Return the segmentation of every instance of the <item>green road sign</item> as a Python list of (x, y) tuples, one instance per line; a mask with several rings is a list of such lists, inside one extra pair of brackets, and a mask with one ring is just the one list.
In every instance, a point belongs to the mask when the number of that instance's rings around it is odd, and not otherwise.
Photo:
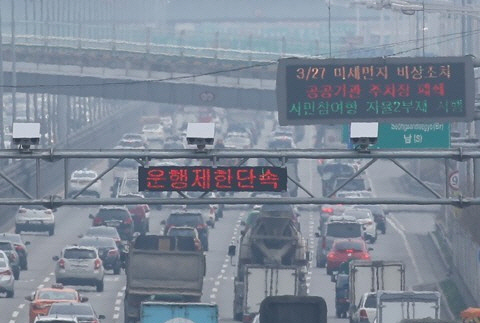
[[(378, 133), (378, 143), (370, 148), (385, 149), (431, 149), (450, 148), (450, 123), (430, 123), (426, 124), (406, 123), (384, 123), (379, 124)], [(349, 140), (349, 124), (344, 126), (344, 138), (347, 143)]]

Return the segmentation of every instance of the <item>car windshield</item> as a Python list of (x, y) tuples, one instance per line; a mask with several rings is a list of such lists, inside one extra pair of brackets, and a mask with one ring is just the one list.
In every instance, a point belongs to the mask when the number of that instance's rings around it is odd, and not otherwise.
[(97, 177), (96, 173), (92, 172), (74, 172), (72, 175), (72, 179), (92, 179), (92, 180), (96, 178)]
[(168, 231), (168, 235), (171, 236), (191, 237), (195, 237), (195, 234), (193, 230), (189, 229), (183, 229), (173, 228)]
[(20, 207), (21, 208), (31, 210), (45, 210), (48, 208), (42, 207), (44, 206), (34, 205), (25, 205)]
[(332, 164), (328, 164), (324, 165), (322, 171), (325, 173), (329, 172), (334, 174), (337, 176), (350, 176), (354, 174), (355, 172), (354, 168), (350, 165), (339, 163), (330, 163)]
[(168, 142), (164, 144), (164, 149), (184, 149), (184, 147), (182, 143), (180, 142)]
[(202, 214), (172, 214), (168, 219), (168, 224), (171, 224), (177, 226), (196, 226), (197, 224), (201, 224), (203, 223), (203, 219), (201, 215)]
[(39, 292), (37, 297), (38, 299), (53, 300), (76, 300), (77, 298), (75, 293), (74, 292), (64, 291), (55, 291), (50, 290), (46, 291), (41, 291)]
[[(367, 189), (365, 186), (365, 180), (361, 178), (355, 178), (342, 187), (342, 190), (353, 191), (365, 190)], [(336, 187), (338, 187), (347, 181), (347, 179), (338, 179), (336, 183)]]
[(124, 219), (128, 217), (129, 214), (128, 211), (120, 209), (100, 209), (97, 215), (99, 217), (107, 221), (110, 220), (119, 220), (123, 221)]
[(352, 216), (356, 218), (357, 219), (366, 219), (370, 218), (370, 214), (367, 212), (366, 212), (359, 210), (350, 210), (352, 211), (348, 211), (344, 212), (344, 215)]
[(361, 226), (359, 223), (329, 223), (327, 227), (326, 235), (331, 236), (337, 238), (344, 238), (359, 237), (362, 235), (362, 231)]
[(269, 143), (269, 148), (272, 149), (287, 149), (292, 148), (292, 142), (289, 140), (276, 140)]
[(83, 237), (85, 238), (80, 239), (78, 243), (79, 246), (92, 246), (98, 248), (115, 247), (116, 245), (113, 239), (109, 238), (95, 238)]
[(359, 251), (363, 251), (363, 245), (361, 242), (355, 241), (339, 241), (335, 243), (334, 249), (338, 251), (344, 251), (348, 250)]
[(95, 251), (91, 250), (81, 249), (66, 249), (64, 253), (63, 257), (67, 259), (95, 259), (96, 255)]
[(115, 239), (119, 239), (118, 231), (115, 228), (102, 226), (98, 226), (98, 227), (90, 227), (85, 235), (88, 236), (98, 236), (109, 237)]
[(54, 303), (51, 308), (48, 314), (50, 315), (54, 314), (67, 315), (80, 315), (93, 316), (94, 314), (93, 310), (90, 305), (86, 304), (78, 303), (79, 304), (67, 303)]
[(8, 251), (13, 249), (12, 244), (9, 242), (4, 242), (0, 241), (0, 250), (7, 251)]
[(23, 242), (20, 235), (12, 234), (2, 234), (1, 236), (0, 234), (0, 238), (6, 240), (16, 243), (21, 244), (23, 244)]
[(142, 141), (132, 140), (123, 140), (118, 144), (121, 146), (129, 148), (143, 148), (143, 143)]
[(375, 308), (377, 307), (376, 302), (376, 295), (374, 294), (370, 294), (372, 295), (368, 295), (366, 300), (365, 303), (364, 307), (367, 308)]
[(160, 128), (162, 127), (158, 124), (148, 124), (143, 127), (144, 132), (145, 131), (149, 131), (162, 129)]

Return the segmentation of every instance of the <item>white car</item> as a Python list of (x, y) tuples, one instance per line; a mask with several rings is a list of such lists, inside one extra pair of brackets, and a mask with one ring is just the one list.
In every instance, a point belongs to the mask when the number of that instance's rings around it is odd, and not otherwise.
[(97, 292), (102, 292), (104, 288), (104, 270), (102, 261), (99, 256), (96, 248), (84, 246), (67, 246), (62, 251), (60, 257), (54, 256), (52, 259), (56, 261), (55, 272), (56, 283), (60, 283), (64, 285), (86, 285), (95, 286)]
[(0, 250), (0, 292), (6, 293), (6, 298), (12, 298), (14, 295), (14, 280), (15, 282), (13, 271), (9, 264), (9, 260), (7, 256), (4, 252)]
[(164, 141), (165, 134), (163, 125), (159, 124), (147, 124), (143, 126), (142, 132), (145, 137), (146, 137), (147, 141)]
[(76, 316), (70, 315), (61, 315), (51, 314), (53, 315), (41, 316), (37, 316), (34, 322), (35, 323), (79, 323), (78, 318), (77, 320)]
[[(82, 169), (84, 170), (75, 170), (72, 174), (70, 178), (69, 192), (69, 196), (73, 196), (79, 192), (83, 189), (94, 180), (98, 177), (97, 172), (92, 170)], [(103, 180), (99, 179), (86, 189), (81, 195), (93, 195), (98, 198), (100, 198), (102, 189), (102, 181)]]
[(372, 212), (368, 209), (360, 209), (354, 208), (356, 209), (349, 209), (345, 210), (343, 214), (348, 216), (352, 216), (356, 218), (357, 222), (363, 225), (364, 232), (364, 236), (365, 240), (369, 240), (372, 244), (376, 241), (377, 237), (377, 232), (376, 223), (373, 216)]
[(19, 234), (23, 231), (47, 231), (50, 236), (54, 234), (55, 228), (55, 218), (52, 209), (49, 209), (42, 206), (30, 205), (26, 205), (24, 206), (20, 206), (16, 213), (15, 220), (15, 233)]
[(376, 293), (364, 293), (360, 299), (358, 304), (355, 308), (351, 316), (351, 321), (355, 323), (361, 323), (368, 322), (373, 323), (376, 317)]

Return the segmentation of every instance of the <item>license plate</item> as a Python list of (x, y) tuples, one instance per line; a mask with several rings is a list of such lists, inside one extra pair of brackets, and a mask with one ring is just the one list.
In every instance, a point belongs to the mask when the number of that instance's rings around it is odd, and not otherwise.
[(32, 224), (42, 224), (42, 222), (40, 221), (32, 220), (34, 221), (30, 221), (27, 223)]
[(114, 222), (107, 222), (106, 225), (112, 227), (117, 227), (119, 224), (120, 223)]

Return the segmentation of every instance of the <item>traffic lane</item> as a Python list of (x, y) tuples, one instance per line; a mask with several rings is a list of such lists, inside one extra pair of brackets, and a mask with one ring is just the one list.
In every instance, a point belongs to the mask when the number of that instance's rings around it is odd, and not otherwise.
[[(47, 287), (55, 282), (54, 270), (55, 264), (51, 256), (58, 255), (63, 247), (70, 244), (76, 243), (79, 234), (84, 233), (89, 226), (91, 222), (85, 214), (90, 211), (89, 208), (76, 208), (62, 207), (56, 213), (56, 230), (55, 235), (49, 237), (47, 233), (22, 233), (24, 240), (32, 242), (28, 248), (29, 256), (28, 254), (29, 270), (21, 272), (20, 280), (15, 282), (15, 295), (14, 299), (6, 304), (3, 301), (0, 306), (1, 313), (11, 313), (11, 320), (21, 322), (28, 322), (28, 303), (24, 298), (40, 287)], [(83, 288), (83, 293), (89, 297), (95, 292), (95, 288)], [(109, 283), (106, 281), (105, 290), (109, 290)], [(21, 304), (27, 304), (20, 309)], [(18, 309), (12, 312), (12, 308)]]

